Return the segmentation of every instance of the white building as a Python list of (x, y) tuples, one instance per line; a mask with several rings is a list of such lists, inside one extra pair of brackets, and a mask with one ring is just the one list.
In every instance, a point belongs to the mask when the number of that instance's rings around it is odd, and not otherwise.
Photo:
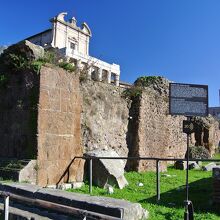
[(44, 31), (26, 39), (33, 43), (41, 46), (45, 48), (53, 47), (54, 48), (58, 48), (61, 52), (64, 55), (68, 58), (70, 62), (74, 62), (77, 66), (77, 67), (82, 68), (87, 63), (89, 67), (88, 72), (88, 78), (93, 79), (99, 81), (104, 81), (110, 83), (114, 81), (115, 85), (119, 86), (120, 70), (120, 66), (116, 64), (110, 64), (89, 55), (89, 46), (90, 38), (92, 35), (91, 31), (88, 25), (84, 22), (79, 28), (77, 25), (76, 19), (73, 17), (68, 23), (64, 18), (67, 13), (61, 13), (50, 20), (52, 24), (52, 28)]

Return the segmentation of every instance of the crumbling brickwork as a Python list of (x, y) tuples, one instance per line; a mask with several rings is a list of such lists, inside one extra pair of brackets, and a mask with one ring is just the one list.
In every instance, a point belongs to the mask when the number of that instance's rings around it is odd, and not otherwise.
[(191, 144), (194, 146), (204, 146), (209, 152), (211, 156), (215, 153), (219, 151), (220, 136), (219, 121), (214, 118), (214, 117), (210, 115), (207, 117), (196, 117), (193, 119), (195, 122), (195, 131), (192, 135), (191, 133)]
[[(182, 158), (185, 156), (186, 148), (186, 135), (182, 131), (182, 122), (184, 119), (184, 117), (178, 116), (169, 116), (168, 99), (168, 82), (164, 81), (167, 89), (159, 91), (157, 89), (151, 88), (145, 88), (140, 96), (135, 98), (133, 101), (130, 113), (132, 117), (129, 127), (129, 134), (131, 137), (128, 142), (129, 150), (129, 155), (132, 156), (166, 158)], [(155, 169), (155, 161), (147, 161), (142, 160), (136, 161), (128, 162), (128, 168), (134, 170), (140, 171), (153, 170)], [(161, 169), (166, 171), (166, 162), (161, 163)]]

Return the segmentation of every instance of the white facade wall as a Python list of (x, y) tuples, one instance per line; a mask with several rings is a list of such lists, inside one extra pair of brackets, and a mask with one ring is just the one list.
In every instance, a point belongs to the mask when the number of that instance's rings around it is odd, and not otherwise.
[(58, 48), (66, 57), (71, 59), (77, 64), (78, 68), (82, 68), (84, 64), (89, 64), (88, 74), (88, 78), (106, 82), (111, 83), (112, 79), (114, 79), (115, 85), (119, 86), (120, 66), (116, 64), (111, 64), (90, 56), (89, 53), (89, 44), (91, 35), (91, 31), (86, 23), (83, 23), (81, 28), (76, 25), (76, 19), (72, 18), (70, 22), (66, 22), (64, 19), (66, 13), (60, 13), (59, 15), (50, 20), (52, 23), (52, 29), (38, 34), (34, 36), (27, 39), (33, 43), (44, 47), (48, 47), (50, 46), (54, 48)]
[(76, 47), (75, 51), (83, 55), (89, 55), (89, 40), (90, 36), (86, 35), (77, 27), (71, 27), (67, 24), (65, 24), (62, 22), (58, 21), (58, 22), (54, 24), (55, 32), (55, 36), (53, 44), (53, 47), (56, 47), (60, 49), (65, 48), (70, 49), (70, 44), (71, 42), (75, 44), (77, 46)]

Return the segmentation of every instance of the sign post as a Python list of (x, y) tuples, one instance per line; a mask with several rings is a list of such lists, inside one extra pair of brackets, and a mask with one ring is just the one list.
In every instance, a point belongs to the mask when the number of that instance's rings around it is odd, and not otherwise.
[(185, 209), (184, 216), (184, 220), (194, 220), (193, 213), (193, 206), (192, 201), (189, 200), (189, 183), (188, 179), (189, 175), (189, 146), (190, 134), (194, 132), (194, 125), (191, 119), (193, 115), (194, 116), (199, 116), (203, 117), (208, 115), (208, 86), (206, 85), (184, 84), (178, 83), (170, 83), (169, 88), (169, 111), (171, 115), (184, 115), (188, 119), (183, 121), (183, 132), (187, 134), (187, 148), (186, 155), (187, 159), (186, 180), (186, 200), (184, 201)]

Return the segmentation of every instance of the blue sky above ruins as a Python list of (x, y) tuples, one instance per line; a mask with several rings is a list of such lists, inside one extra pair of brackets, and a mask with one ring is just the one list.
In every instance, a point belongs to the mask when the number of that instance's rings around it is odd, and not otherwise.
[(90, 45), (90, 54), (96, 57), (109, 62), (119, 63), (121, 66), (121, 80), (125, 81), (132, 82), (139, 76), (146, 75), (161, 75), (173, 81), (184, 83), (209, 84), (209, 100), (210, 106), (215, 106), (219, 105), (218, 91), (220, 84), (220, 0), (137, 0), (67, 0), (57, 1), (47, 0), (43, 1), (11, 0), (1, 2), (0, 26), (1, 28), (0, 41), (0, 45), (9, 45), (46, 29), (50, 27), (49, 19), (53, 17), (61, 11), (67, 11), (69, 19), (74, 15), (78, 21), (78, 25), (85, 21), (91, 28), (93, 35)]

